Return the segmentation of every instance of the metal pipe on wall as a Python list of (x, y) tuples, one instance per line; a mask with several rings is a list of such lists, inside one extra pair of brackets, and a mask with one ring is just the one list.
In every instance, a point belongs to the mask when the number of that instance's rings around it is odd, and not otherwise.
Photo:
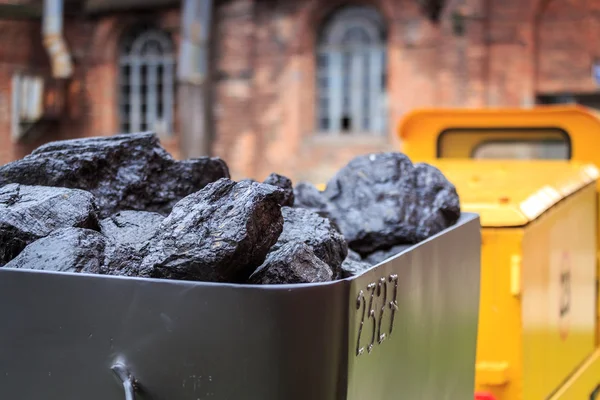
[(206, 77), (208, 69), (208, 42), (210, 31), (212, 8), (212, 0), (183, 0), (182, 31), (182, 39), (178, 75), (180, 81), (195, 84), (201, 84)]
[(181, 154), (186, 158), (210, 155), (210, 109), (208, 104), (209, 82), (209, 39), (211, 31), (213, 0), (182, 0), (182, 38), (178, 66), (178, 88), (181, 140)]
[(483, 35), (482, 39), (483, 41), (485, 50), (483, 58), (483, 81), (484, 95), (483, 104), (489, 106), (491, 102), (490, 86), (491, 82), (491, 63), (492, 51), (491, 40), (492, 42), (491, 33), (492, 33), (491, 29), (492, 19), (491, 21), (492, 5), (491, 0), (485, 0), (484, 7), (484, 23), (482, 31)]
[(73, 70), (72, 60), (63, 36), (63, 0), (44, 0), (43, 22), (42, 33), (43, 43), (48, 53), (51, 62), (53, 78), (67, 78), (71, 77)]

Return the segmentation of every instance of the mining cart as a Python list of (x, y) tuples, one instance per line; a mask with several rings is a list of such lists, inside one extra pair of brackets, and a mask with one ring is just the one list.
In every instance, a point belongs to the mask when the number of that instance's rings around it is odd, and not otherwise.
[(600, 164), (600, 121), (595, 113), (579, 106), (547, 106), (525, 110), (515, 109), (464, 110), (460, 109), (425, 109), (412, 112), (401, 121), (398, 131), (402, 141), (402, 149), (414, 162), (425, 161), (435, 165), (457, 186), (462, 209), (480, 215), (482, 228), (482, 264), (475, 386), (475, 399), (486, 400), (580, 400), (600, 398), (600, 338), (598, 280), (598, 224), (600, 216), (598, 204), (598, 168)]
[(352, 278), (317, 284), (275, 285), (225, 284), (18, 269), (0, 269), (0, 399), (7, 400), (200, 400), (257, 399), (263, 400), (402, 399), (473, 399), (479, 295), (481, 238), (479, 216), (465, 212), (455, 225)]

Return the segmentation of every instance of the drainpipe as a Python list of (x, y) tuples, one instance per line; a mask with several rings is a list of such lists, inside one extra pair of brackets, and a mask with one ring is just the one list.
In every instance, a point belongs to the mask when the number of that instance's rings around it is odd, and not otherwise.
[(73, 67), (68, 49), (62, 33), (63, 21), (63, 0), (44, 0), (43, 27), (42, 33), (44, 46), (48, 52), (51, 63), (53, 77), (58, 78), (68, 78), (72, 75)]
[(183, 14), (182, 39), (178, 73), (180, 81), (195, 84), (202, 84), (206, 77), (208, 66), (208, 51), (207, 44), (210, 31), (212, 8), (212, 0), (183, 0), (183, 5), (182, 10)]
[(483, 83), (484, 93), (483, 104), (488, 107), (492, 104), (490, 87), (491, 83), (491, 68), (492, 46), (492, 36), (491, 26), (492, 22), (491, 17), (492, 7), (491, 0), (485, 0), (484, 7), (484, 12), (483, 37), (484, 51), (483, 64)]
[(209, 38), (211, 30), (213, 0), (182, 0), (182, 38), (178, 66), (178, 89), (181, 138), (180, 145), (182, 156), (186, 158), (193, 157), (205, 156), (210, 154), (210, 117), (208, 96), (210, 88), (209, 83)]

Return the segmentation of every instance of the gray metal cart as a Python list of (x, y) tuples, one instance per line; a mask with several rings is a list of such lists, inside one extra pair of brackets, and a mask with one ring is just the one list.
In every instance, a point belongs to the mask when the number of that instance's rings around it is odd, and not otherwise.
[(139, 399), (167, 400), (190, 399), (322, 400), (447, 399), (473, 399), (479, 296), (480, 252), (480, 228), (478, 215), (464, 214), (456, 225), (351, 279), (322, 284), (262, 286), (205, 283), (18, 270), (0, 270), (0, 400), (108, 400)]

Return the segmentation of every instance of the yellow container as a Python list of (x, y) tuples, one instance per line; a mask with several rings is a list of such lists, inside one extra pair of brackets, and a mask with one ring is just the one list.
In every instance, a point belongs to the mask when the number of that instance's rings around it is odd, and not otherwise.
[[(496, 400), (580, 400), (594, 399), (600, 392), (600, 363), (597, 283), (598, 221), (599, 217), (597, 195), (600, 155), (600, 121), (596, 115), (581, 107), (555, 106), (531, 109), (439, 110), (418, 110), (408, 115), (398, 126), (403, 150), (414, 162), (429, 162), (437, 166), (457, 186), (463, 210), (480, 214), (482, 227), (482, 263), (480, 308), (477, 353), (476, 393), (491, 395)], [(491, 161), (484, 158), (508, 159)]]
[(575, 373), (595, 350), (596, 214), (595, 187), (597, 172), (593, 166), (568, 163), (478, 162), (476, 170), (472, 161), (434, 161), (435, 165), (457, 186), (463, 210), (480, 213), (482, 228), (482, 270), (477, 355), (476, 391), (495, 394), (497, 400), (546, 399), (560, 388), (566, 378)]

